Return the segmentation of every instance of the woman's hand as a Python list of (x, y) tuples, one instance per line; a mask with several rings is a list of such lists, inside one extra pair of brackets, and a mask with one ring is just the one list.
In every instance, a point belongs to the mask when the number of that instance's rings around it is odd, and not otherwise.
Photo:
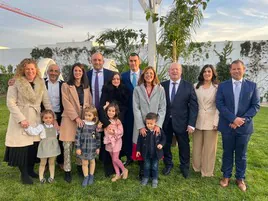
[(80, 128), (83, 127), (84, 123), (78, 116), (75, 120), (78, 128), (79, 126)]
[(140, 129), (139, 128), (139, 132), (144, 138), (146, 135), (146, 128), (145, 127)]
[(160, 133), (160, 127), (156, 125), (155, 124), (154, 131), (155, 135), (161, 134)]
[(26, 120), (24, 120), (20, 122), (20, 126), (23, 128), (28, 128), (29, 124), (30, 123)]
[(58, 132), (60, 130), (60, 126), (59, 126), (57, 121), (55, 119), (54, 121), (54, 127)]
[(218, 130), (218, 126), (215, 126), (214, 124), (213, 129), (214, 130)]

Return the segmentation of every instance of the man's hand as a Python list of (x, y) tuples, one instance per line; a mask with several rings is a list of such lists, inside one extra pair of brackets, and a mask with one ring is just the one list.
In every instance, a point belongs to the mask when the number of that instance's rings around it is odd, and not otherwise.
[(234, 120), (233, 125), (234, 123), (237, 127), (241, 127), (245, 122), (245, 118), (238, 117)]
[(188, 126), (186, 132), (187, 130), (188, 134), (192, 134), (194, 131), (194, 129), (190, 126)]
[(145, 127), (140, 129), (139, 128), (139, 132), (144, 138), (146, 135), (146, 128)]
[(157, 148), (161, 150), (163, 147), (163, 145), (159, 144), (158, 143)]
[(77, 155), (81, 155), (82, 153), (81, 149), (77, 149), (76, 152)]
[(96, 149), (96, 154), (99, 155), (100, 151), (100, 149)]

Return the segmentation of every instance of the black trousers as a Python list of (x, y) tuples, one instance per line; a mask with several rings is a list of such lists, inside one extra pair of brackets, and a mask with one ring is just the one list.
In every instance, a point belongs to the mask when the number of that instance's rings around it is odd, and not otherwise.
[(172, 142), (173, 134), (175, 134), (176, 139), (178, 143), (178, 147), (180, 164), (180, 169), (188, 169), (189, 171), (190, 163), (190, 152), (189, 137), (187, 131), (186, 131), (182, 133), (176, 133), (173, 128), (172, 122), (172, 118), (170, 118), (167, 126), (165, 130), (164, 131), (166, 135), (166, 143), (163, 149), (164, 153), (164, 160), (163, 160), (166, 167), (173, 167), (172, 157), (171, 146)]
[[(63, 142), (59, 140), (58, 140), (61, 152), (61, 154), (57, 156), (56, 160), (58, 164), (63, 164), (64, 162), (64, 158), (63, 154), (64, 154)], [(56, 118), (57, 118), (57, 122), (59, 126), (61, 125), (61, 121), (62, 117), (61, 118), (62, 113), (60, 112), (55, 112)], [(57, 138), (59, 139), (59, 134)]]
[(103, 142), (104, 133), (102, 131), (101, 136), (101, 145), (99, 158), (102, 163), (103, 163), (105, 176), (109, 176), (115, 173), (113, 166), (111, 157), (109, 152), (105, 150), (105, 144)]

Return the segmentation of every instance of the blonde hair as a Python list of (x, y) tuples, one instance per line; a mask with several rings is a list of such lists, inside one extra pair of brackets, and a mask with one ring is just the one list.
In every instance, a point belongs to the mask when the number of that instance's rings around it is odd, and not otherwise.
[(39, 69), (35, 60), (30, 58), (26, 58), (24, 59), (19, 63), (21, 64), (18, 64), (15, 75), (15, 77), (19, 78), (20, 77), (24, 77), (25, 75), (25, 68), (27, 65), (28, 64), (34, 64), (34, 65), (36, 69), (36, 76), (40, 78), (41, 78), (41, 74)]
[(92, 113), (94, 115), (94, 119), (92, 120), (96, 123), (94, 124), (97, 124), (99, 120), (98, 115), (98, 113), (96, 107), (95, 108), (92, 104), (91, 106), (85, 108), (83, 112), (83, 120), (85, 118), (85, 114), (88, 112)]

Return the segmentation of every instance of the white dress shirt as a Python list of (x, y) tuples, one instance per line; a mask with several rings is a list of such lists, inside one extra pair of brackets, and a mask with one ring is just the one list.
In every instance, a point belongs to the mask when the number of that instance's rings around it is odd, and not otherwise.
[[(174, 81), (170, 80), (169, 93), (169, 97), (171, 101), (171, 97), (173, 86)], [(181, 79), (178, 80), (174, 82), (178, 84), (175, 85), (175, 94), (176, 94), (180, 83)]]
[(48, 93), (53, 109), (54, 112), (60, 112), (60, 95), (59, 80), (54, 83), (53, 83), (48, 79), (47, 78), (48, 84)]
[(138, 86), (138, 81), (140, 77), (140, 69), (136, 72), (135, 72), (131, 70), (130, 71), (130, 80), (132, 84), (133, 77), (133, 73), (137, 74), (136, 75), (136, 79), (137, 81), (136, 86)]

